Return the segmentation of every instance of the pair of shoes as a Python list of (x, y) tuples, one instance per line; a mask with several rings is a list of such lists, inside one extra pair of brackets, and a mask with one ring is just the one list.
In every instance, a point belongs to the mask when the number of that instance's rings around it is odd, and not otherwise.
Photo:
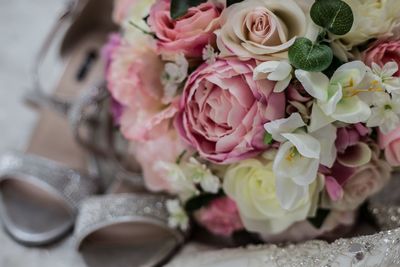
[[(99, 178), (88, 169), (89, 161), (82, 145), (103, 154), (105, 149), (94, 147), (91, 141), (92, 135), (81, 134), (81, 122), (86, 120), (87, 110), (97, 106), (91, 104), (105, 96), (101, 86), (94, 86), (104, 79), (104, 65), (100, 56), (100, 51), (110, 32), (118, 29), (111, 21), (112, 0), (83, 0), (72, 2), (44, 43), (35, 66), (34, 82), (35, 90), (27, 95), (28, 102), (39, 109), (40, 118), (31, 138), (31, 143), (25, 153), (11, 152), (0, 157), (0, 214), (5, 230), (18, 242), (31, 246), (45, 245), (59, 240), (75, 227), (76, 248), (80, 251), (88, 266), (102, 267), (117, 266), (158, 266), (172, 255), (184, 243), (185, 233), (168, 228), (168, 213), (166, 207), (167, 196), (150, 194), (144, 191), (140, 174), (132, 175), (136, 180), (113, 179), (114, 177)], [(58, 80), (54, 94), (50, 96), (44, 93), (44, 82), (53, 77), (44, 67), (49, 51), (58, 51), (56, 56), (62, 64), (61, 76)], [(82, 92), (83, 88), (92, 88), (91, 90)], [(106, 195), (94, 195), (104, 191)]]

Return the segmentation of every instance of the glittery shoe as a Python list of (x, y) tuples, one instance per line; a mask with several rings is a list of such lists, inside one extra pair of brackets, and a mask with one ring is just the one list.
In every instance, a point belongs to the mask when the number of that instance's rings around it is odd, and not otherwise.
[(95, 193), (97, 189), (97, 181), (91, 178), (84, 176), (78, 172), (63, 166), (58, 163), (36, 156), (27, 155), (19, 153), (9, 153), (1, 157), (0, 162), (0, 216), (7, 231), (15, 240), (27, 245), (42, 245), (53, 241), (65, 235), (73, 226), (80, 202), (85, 198)]
[[(88, 267), (134, 267), (145, 267), (160, 266), (173, 256), (178, 249), (184, 242), (185, 234), (168, 226), (168, 214), (165, 203), (167, 199), (166, 196), (144, 193), (116, 193), (97, 197), (92, 197), (84, 201), (80, 209), (75, 229), (76, 245)], [(126, 185), (123, 191), (126, 192)]]

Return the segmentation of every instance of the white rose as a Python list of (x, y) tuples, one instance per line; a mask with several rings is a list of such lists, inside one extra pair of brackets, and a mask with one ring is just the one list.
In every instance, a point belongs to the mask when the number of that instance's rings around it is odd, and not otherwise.
[(261, 60), (284, 59), (288, 58), (287, 50), (294, 42), (296, 37), (307, 36), (314, 39), (318, 33), (318, 28), (312, 22), (308, 15), (309, 1), (279, 0), (247, 0), (232, 5), (225, 9), (221, 15), (221, 28), (217, 33), (217, 45), (221, 52), (220, 56), (224, 57), (229, 56), (237, 56), (242, 59), (253, 58)]
[(358, 51), (353, 49), (356, 46), (364, 43), (370, 39), (375, 38), (383, 38), (392, 36), (393, 32), (400, 22), (400, 5), (398, 0), (384, 0), (380, 1), (374, 0), (344, 0), (352, 9), (354, 16), (354, 23), (350, 32), (343, 36), (336, 36), (332, 35), (331, 38), (333, 40), (332, 45), (333, 50), (336, 56), (345, 62), (349, 58), (354, 59), (359, 57)]
[(286, 210), (282, 208), (277, 197), (276, 190), (276, 181), (275, 176), (272, 170), (272, 161), (262, 162), (256, 159), (249, 159), (230, 166), (225, 174), (223, 186), (225, 193), (237, 203), (241, 218), (246, 229), (252, 231), (262, 234), (275, 234), (283, 231), (296, 222), (301, 221), (314, 214), (317, 208), (318, 194), (322, 188), (323, 184), (319, 178), (309, 186), (308, 194), (297, 202), (292, 209)]

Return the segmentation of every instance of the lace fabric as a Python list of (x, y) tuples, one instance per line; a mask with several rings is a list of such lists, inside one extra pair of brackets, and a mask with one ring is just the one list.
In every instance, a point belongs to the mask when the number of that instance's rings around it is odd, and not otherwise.
[(391, 267), (400, 266), (400, 228), (394, 230), (384, 231), (373, 235), (357, 237), (349, 239), (340, 239), (330, 244), (324, 241), (315, 240), (296, 245), (279, 246), (275, 245), (268, 245), (250, 246), (243, 248), (219, 250), (215, 251), (190, 253), (180, 257), (170, 263), (167, 267), (185, 267), (189, 266), (194, 267), (260, 267), (264, 266), (271, 267), (279, 267), (283, 266), (291, 267), (320, 266), (333, 267), (350, 266), (377, 267), (386, 266)]

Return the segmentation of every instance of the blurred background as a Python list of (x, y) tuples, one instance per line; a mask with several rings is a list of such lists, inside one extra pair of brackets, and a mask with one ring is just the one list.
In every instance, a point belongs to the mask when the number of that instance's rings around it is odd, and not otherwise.
[[(37, 117), (34, 111), (23, 103), (23, 95), (32, 87), (30, 75), (34, 58), (44, 38), (65, 6), (67, 0), (0, 0), (0, 130), (0, 153), (10, 150), (24, 150), (36, 121)], [(49, 247), (37, 248), (26, 248), (19, 245), (9, 238), (1, 229), (0, 232), (0, 267), (83, 267), (84, 265), (78, 255), (74, 252), (73, 243), (70, 237)]]

